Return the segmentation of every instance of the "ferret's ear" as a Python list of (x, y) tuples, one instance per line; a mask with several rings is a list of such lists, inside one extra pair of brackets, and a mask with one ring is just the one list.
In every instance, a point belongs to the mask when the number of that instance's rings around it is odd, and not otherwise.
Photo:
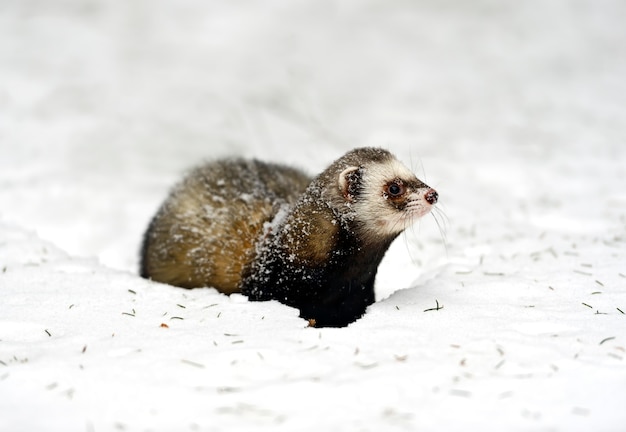
[(362, 177), (362, 168), (353, 166), (347, 168), (339, 174), (339, 178), (338, 181), (339, 187), (343, 194), (344, 198), (348, 201), (355, 201), (361, 189)]

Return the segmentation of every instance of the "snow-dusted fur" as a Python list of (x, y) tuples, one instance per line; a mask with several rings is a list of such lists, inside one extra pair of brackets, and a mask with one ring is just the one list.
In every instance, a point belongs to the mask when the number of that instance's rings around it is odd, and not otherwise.
[(254, 247), (260, 237), (264, 224), (273, 219), (283, 206), (293, 204), (310, 182), (310, 178), (299, 171), (285, 166), (265, 163), (254, 160), (231, 159), (212, 162), (195, 169), (179, 184), (174, 188), (152, 221), (145, 235), (141, 255), (141, 273), (144, 277), (178, 286), (189, 288), (211, 286), (225, 293), (239, 292), (242, 268), (252, 259)]

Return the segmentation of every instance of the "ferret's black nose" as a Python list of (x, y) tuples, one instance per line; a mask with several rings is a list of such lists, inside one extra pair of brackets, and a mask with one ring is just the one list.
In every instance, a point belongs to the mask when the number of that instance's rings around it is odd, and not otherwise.
[(424, 198), (429, 204), (433, 205), (437, 203), (438, 199), (438, 194), (435, 189), (430, 189), (425, 193)]

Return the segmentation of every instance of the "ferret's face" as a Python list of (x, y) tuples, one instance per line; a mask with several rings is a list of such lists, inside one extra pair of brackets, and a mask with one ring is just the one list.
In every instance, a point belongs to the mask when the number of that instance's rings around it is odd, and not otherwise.
[(344, 196), (348, 204), (354, 211), (356, 220), (368, 236), (394, 236), (400, 233), (412, 223), (429, 212), (438, 199), (437, 192), (421, 181), (406, 167), (394, 158), (386, 162), (371, 163), (361, 167), (349, 167), (340, 174), (340, 184), (344, 189)]

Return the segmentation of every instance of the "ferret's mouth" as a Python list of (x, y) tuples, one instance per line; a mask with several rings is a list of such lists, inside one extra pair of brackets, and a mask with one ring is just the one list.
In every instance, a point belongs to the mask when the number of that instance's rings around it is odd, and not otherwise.
[(425, 190), (421, 190), (410, 195), (403, 208), (396, 211), (394, 215), (380, 221), (380, 227), (389, 233), (400, 233), (419, 219), (429, 213), (438, 199), (438, 195), (435, 190), (430, 188)]
[(422, 217), (431, 211), (432, 207), (430, 204), (425, 204), (422, 200), (418, 201), (409, 202), (405, 208), (403, 213), (401, 217), (408, 220), (413, 219), (421, 218)]
[(433, 205), (435, 205), (438, 201), (438, 193), (432, 187), (427, 189), (421, 189), (409, 196), (402, 217), (410, 222), (411, 220), (423, 217), (425, 215), (431, 211)]

